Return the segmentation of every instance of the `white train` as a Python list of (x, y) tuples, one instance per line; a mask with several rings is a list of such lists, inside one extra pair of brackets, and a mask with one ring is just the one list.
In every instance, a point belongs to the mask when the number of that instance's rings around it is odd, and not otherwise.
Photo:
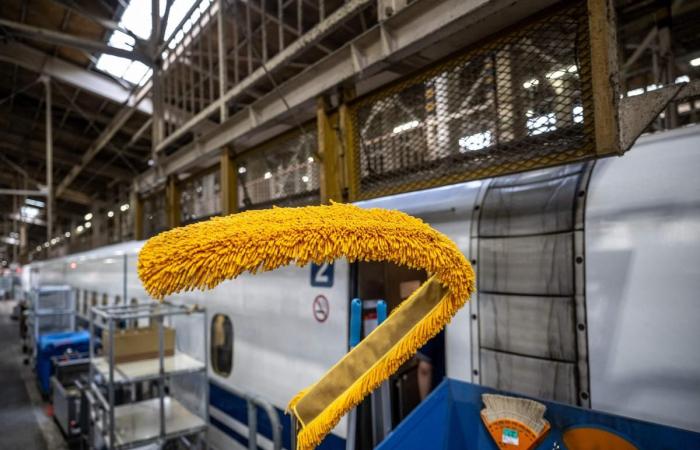
[[(700, 188), (700, 125), (644, 137), (624, 156), (392, 196), (359, 203), (363, 207), (396, 208), (421, 218), (453, 239), (476, 267), (479, 291), (448, 327), (443, 338), (446, 376), (700, 432)], [(215, 448), (245, 448), (246, 425), (245, 402), (228, 388), (254, 393), (270, 401), (281, 413), (294, 393), (316, 380), (347, 351), (350, 298), (384, 298), (392, 307), (423, 274), (383, 264), (350, 264), (342, 259), (331, 266), (282, 269), (226, 282), (211, 291), (176, 296), (172, 299), (200, 303), (207, 308), (210, 336), (188, 332), (189, 339), (209, 339), (211, 345), (210, 441)], [(25, 284), (67, 283), (79, 291), (79, 311), (86, 311), (86, 302), (149, 301), (136, 275), (137, 254), (143, 242), (130, 242), (30, 265)], [(347, 423), (342, 421), (321, 448), (345, 448)], [(409, 383), (404, 383), (397, 403), (411, 396)], [(289, 448), (289, 417), (284, 418), (285, 447)], [(260, 432), (269, 436), (269, 429), (260, 423)]]

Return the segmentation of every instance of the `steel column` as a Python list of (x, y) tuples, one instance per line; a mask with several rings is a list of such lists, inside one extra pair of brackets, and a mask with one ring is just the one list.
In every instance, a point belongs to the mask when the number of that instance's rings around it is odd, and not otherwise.
[(231, 151), (227, 149), (222, 154), (220, 158), (220, 193), (221, 197), (220, 202), (222, 215), (227, 215), (236, 212), (238, 204), (238, 183), (236, 166)]
[(342, 202), (341, 173), (339, 169), (337, 148), (338, 144), (327, 110), (327, 103), (324, 97), (320, 97), (317, 102), (317, 122), (318, 144), (318, 153), (321, 158), (320, 194), (322, 203), (328, 203), (332, 201)]
[[(217, 11), (217, 47), (218, 55), (219, 87), (219, 96), (222, 96), (227, 89), (227, 60), (225, 48), (225, 34), (224, 1), (220, 0)], [(228, 109), (226, 103), (222, 102), (220, 105), (220, 121), (223, 122), (228, 118)]]
[(601, 154), (612, 154), (620, 152), (620, 135), (618, 115), (619, 95), (619, 79), (617, 55), (617, 43), (615, 9), (612, 0), (588, 0), (591, 73), (591, 80), (593, 96), (593, 118), (595, 133), (596, 153)]
[(54, 196), (53, 187), (53, 141), (52, 118), (52, 102), (51, 81), (49, 77), (44, 78), (46, 99), (45, 101), (46, 129), (46, 179), (47, 199), (46, 203), (47, 221), (47, 241), (53, 238), (53, 200)]

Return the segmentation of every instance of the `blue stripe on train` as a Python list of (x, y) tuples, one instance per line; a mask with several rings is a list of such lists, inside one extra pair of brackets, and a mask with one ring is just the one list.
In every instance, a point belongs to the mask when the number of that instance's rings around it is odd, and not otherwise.
[[(218, 409), (239, 422), (247, 426), (248, 422), (246, 400), (217, 384), (209, 382), (209, 398), (210, 405)], [(291, 447), (291, 418), (280, 409), (275, 408), (283, 428), (282, 434), (283, 446), (288, 449)], [(262, 409), (257, 409), (257, 421), (258, 433), (272, 440), (272, 426), (266, 413)], [(345, 450), (345, 440), (330, 433), (317, 448), (321, 450)], [(241, 444), (247, 447), (248, 443), (247, 436), (242, 435), (214, 418), (210, 417), (212, 424)]]

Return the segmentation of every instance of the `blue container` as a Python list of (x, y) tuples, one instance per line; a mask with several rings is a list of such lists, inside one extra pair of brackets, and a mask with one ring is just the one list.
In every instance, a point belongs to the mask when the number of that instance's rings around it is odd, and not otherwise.
[(63, 332), (42, 334), (39, 338), (37, 346), (36, 371), (41, 391), (43, 394), (48, 395), (50, 388), (50, 379), (53, 373), (53, 367), (51, 359), (53, 357), (62, 355), (69, 351), (76, 352), (89, 352), (90, 333), (87, 331), (78, 331), (76, 332)]
[[(453, 450), (475, 449), (482, 450), (499, 450), (481, 420), (480, 412), (483, 407), (481, 397), (482, 393), (512, 394), (452, 379), (445, 379), (377, 448), (377, 450), (421, 450), (430, 449)], [(673, 450), (700, 449), (700, 434), (680, 429), (558, 403), (538, 400), (547, 406), (545, 417), (551, 424), (551, 430), (541, 443), (534, 448), (538, 450), (572, 450), (563, 443), (563, 437), (569, 430), (586, 428), (603, 430), (624, 438), (641, 450)]]

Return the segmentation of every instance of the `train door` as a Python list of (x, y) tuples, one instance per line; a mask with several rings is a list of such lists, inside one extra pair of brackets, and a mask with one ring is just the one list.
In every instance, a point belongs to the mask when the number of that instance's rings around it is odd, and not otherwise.
[[(395, 427), (400, 421), (410, 413), (431, 390), (441, 382), (445, 375), (445, 349), (443, 332), (420, 349), (416, 356), (407, 361), (389, 380), (390, 401), (392, 421), (391, 428)], [(356, 294), (366, 306), (363, 310), (363, 327), (366, 335), (376, 322), (375, 300), (386, 300), (388, 314), (428, 279), (425, 271), (413, 269), (387, 262), (359, 262), (356, 267), (357, 279), (357, 289)], [(373, 435), (373, 419), (370, 399), (366, 399), (358, 408), (356, 417), (357, 423), (356, 450), (374, 449), (376, 439)]]
[(469, 305), (471, 316), (478, 324), (472, 328), (472, 382), (540, 398), (589, 407), (587, 340), (584, 281), (584, 206), (591, 164), (575, 164), (496, 178), (485, 184), (475, 207), (471, 237), (471, 254), (476, 256), (477, 289)]

